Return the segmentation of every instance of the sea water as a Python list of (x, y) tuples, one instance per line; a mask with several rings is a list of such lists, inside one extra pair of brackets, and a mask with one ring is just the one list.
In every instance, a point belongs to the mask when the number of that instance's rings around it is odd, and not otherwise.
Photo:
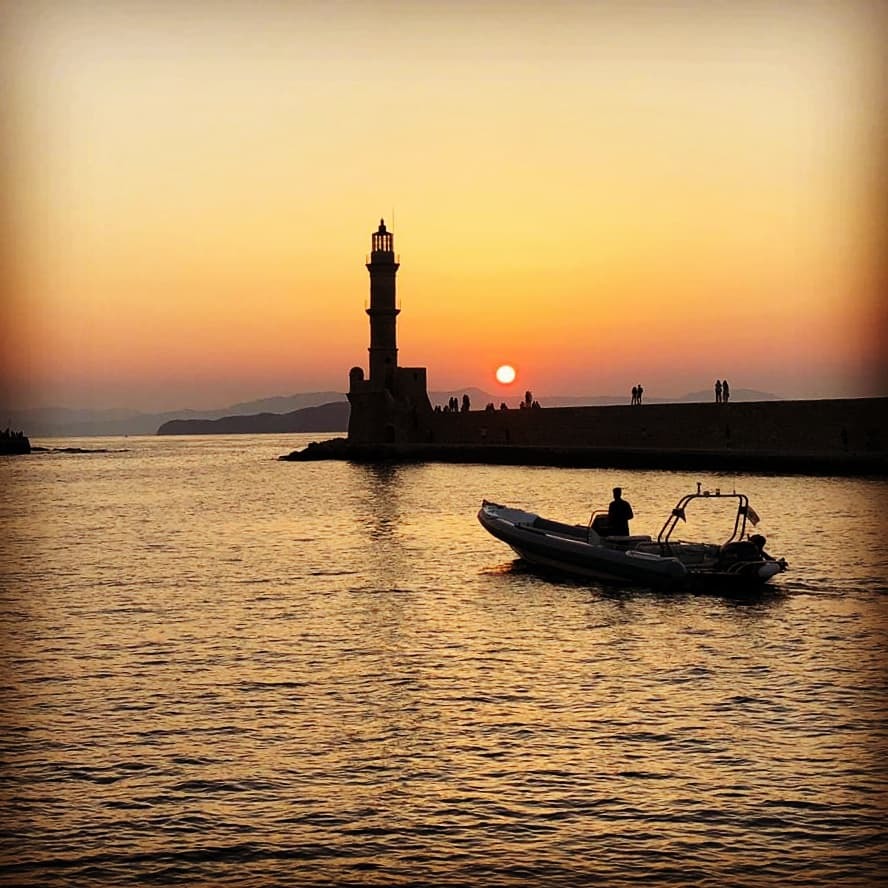
[[(54, 440), (35, 444), (106, 449), (103, 453), (41, 453), (0, 461), (0, 674), (2, 678), (0, 882), (19, 885), (579, 885), (869, 885), (879, 882), (885, 859), (888, 570), (884, 540), (885, 480), (427, 464), (363, 466), (339, 462), (289, 463), (275, 459), (317, 435)], [(698, 483), (748, 494), (771, 552), (791, 565), (768, 592), (747, 601), (718, 596), (673, 595), (536, 574), (480, 527), (475, 517), (483, 497), (583, 524), (619, 484), (635, 511), (632, 532), (656, 534), (679, 497)]]

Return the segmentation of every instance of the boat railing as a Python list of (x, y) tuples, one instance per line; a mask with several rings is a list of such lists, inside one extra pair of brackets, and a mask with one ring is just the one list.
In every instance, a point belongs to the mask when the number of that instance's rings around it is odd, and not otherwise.
[(718, 488), (713, 492), (699, 490), (698, 484), (698, 492), (686, 495), (682, 497), (667, 519), (657, 537), (657, 541), (664, 550), (668, 550), (670, 545), (670, 538), (679, 521), (686, 521), (686, 507), (695, 499), (733, 499), (737, 501), (737, 510), (735, 514), (733, 530), (729, 538), (725, 541), (725, 545), (734, 541), (743, 539), (745, 531), (749, 508), (748, 498), (745, 494), (731, 493), (722, 493)]

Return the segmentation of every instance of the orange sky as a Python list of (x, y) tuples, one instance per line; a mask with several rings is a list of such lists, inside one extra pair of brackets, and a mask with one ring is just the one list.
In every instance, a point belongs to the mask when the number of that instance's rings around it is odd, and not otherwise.
[(371, 231), (385, 215), (400, 254), (400, 363), (427, 366), (432, 390), (477, 386), (496, 392), (493, 370), (508, 361), (520, 371), (514, 388), (544, 394), (614, 394), (641, 380), (649, 397), (667, 397), (710, 387), (715, 377), (789, 397), (884, 394), (884, 280), (878, 238), (884, 210), (885, 68), (879, 54), (887, 6), (874, 2), (495, 3), (55, 2), (2, 3), (3, 210), (2, 405), (128, 406), (149, 409), (220, 406), (238, 400), (319, 389), (346, 390), (349, 366), (366, 363), (368, 277), (363, 265)]

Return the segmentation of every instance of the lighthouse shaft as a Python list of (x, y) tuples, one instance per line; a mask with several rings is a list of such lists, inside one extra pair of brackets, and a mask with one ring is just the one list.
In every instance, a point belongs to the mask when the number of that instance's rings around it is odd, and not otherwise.
[(348, 435), (348, 444), (386, 444), (431, 441), (434, 436), (432, 407), (428, 397), (426, 367), (398, 367), (396, 327), (399, 310), (396, 295), (396, 277), (399, 266), (394, 250), (393, 237), (381, 219), (379, 227), (372, 235), (372, 249), (366, 265), (370, 278), (370, 299), (367, 311), (370, 320), (369, 377), (365, 378), (363, 367), (352, 367), (349, 373), (348, 399), (350, 404)]
[(372, 248), (370, 259), (366, 266), (370, 275), (370, 302), (367, 312), (370, 319), (369, 383), (386, 388), (392, 387), (397, 365), (397, 351), (396, 318), (400, 311), (396, 301), (396, 275), (399, 265), (395, 257), (392, 233), (387, 231), (384, 223), (381, 219), (379, 228), (372, 236)]

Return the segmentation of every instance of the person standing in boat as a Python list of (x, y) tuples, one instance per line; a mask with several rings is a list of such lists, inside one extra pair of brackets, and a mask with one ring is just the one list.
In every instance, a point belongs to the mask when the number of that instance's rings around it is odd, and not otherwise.
[(631, 506), (628, 502), (622, 498), (622, 489), (616, 486), (613, 490), (613, 499), (608, 508), (608, 531), (609, 535), (618, 536), (629, 536), (629, 522), (634, 516)]

